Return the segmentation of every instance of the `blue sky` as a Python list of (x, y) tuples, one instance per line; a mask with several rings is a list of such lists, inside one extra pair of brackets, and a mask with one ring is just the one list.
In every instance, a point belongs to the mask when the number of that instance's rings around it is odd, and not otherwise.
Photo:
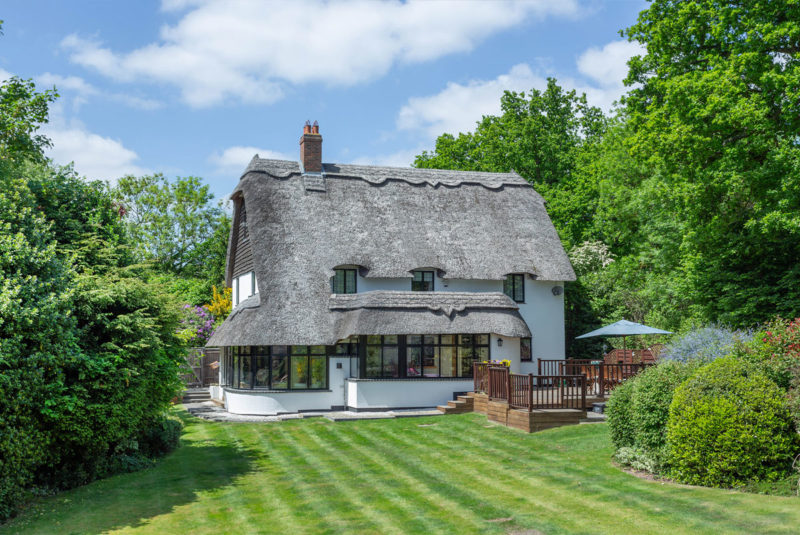
[(591, 103), (608, 110), (624, 90), (625, 61), (640, 50), (637, 44), (622, 40), (617, 31), (632, 24), (647, 3), (631, 0), (601, 2), (597, 0), (380, 2), (298, 2), (171, 0), (134, 2), (7, 0), (0, 14), (5, 26), (0, 42), (0, 79), (13, 75), (34, 79), (40, 88), (58, 87), (61, 97), (51, 110), (51, 123), (43, 130), (55, 143), (49, 154), (58, 164), (74, 161), (77, 171), (91, 179), (113, 180), (122, 175), (162, 172), (169, 176), (203, 176), (219, 198), (230, 192), (249, 159), (257, 152), (263, 157), (296, 158), (304, 120), (318, 120), (323, 138), (323, 161), (406, 166), (424, 149), (431, 149), (437, 134), (470, 130), (482, 115), (499, 112), (499, 98), (504, 89), (520, 91), (543, 87), (547, 76), (555, 76), (563, 86), (586, 92)]

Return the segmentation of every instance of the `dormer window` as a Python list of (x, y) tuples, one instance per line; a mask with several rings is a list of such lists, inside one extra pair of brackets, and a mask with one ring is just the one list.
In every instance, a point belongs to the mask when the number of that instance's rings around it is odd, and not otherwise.
[(508, 274), (504, 282), (504, 286), (503, 290), (505, 294), (517, 303), (525, 303), (524, 282), (524, 274)]
[(412, 272), (413, 276), (412, 280), (411, 289), (413, 291), (434, 291), (434, 271), (429, 271), (416, 270)]
[(357, 269), (342, 268), (338, 268), (334, 270), (335, 273), (331, 280), (331, 291), (335, 294), (353, 294), (357, 293)]

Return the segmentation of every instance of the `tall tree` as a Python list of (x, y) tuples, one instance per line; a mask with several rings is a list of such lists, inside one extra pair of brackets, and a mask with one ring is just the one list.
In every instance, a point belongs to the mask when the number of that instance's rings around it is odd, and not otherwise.
[[(656, 0), (624, 34), (648, 46), (645, 55), (631, 59), (627, 83), (633, 86), (624, 102), (633, 134), (629, 148), (641, 163), (645, 161), (658, 181), (646, 187), (657, 209), (647, 215), (658, 222), (679, 219), (682, 232), (673, 257), (664, 259), (683, 281), (683, 291), (690, 295), (696, 312), (705, 319), (744, 325), (764, 320), (776, 313), (787, 315), (800, 313), (800, 94), (800, 2), (747, 0), (738, 2)], [(658, 235), (652, 231), (647, 237), (648, 246), (656, 248)]]
[[(585, 239), (586, 227), (591, 221), (592, 204), (578, 203), (572, 195), (559, 195), (563, 190), (571, 190), (581, 178), (574, 176), (579, 154), (598, 141), (607, 128), (608, 120), (599, 108), (588, 105), (585, 95), (562, 89), (552, 77), (544, 91), (533, 89), (527, 93), (505, 92), (501, 98), (501, 116), (485, 116), (476, 125), (474, 132), (461, 133), (456, 137), (448, 133), (438, 136), (434, 152), (424, 152), (415, 158), (415, 167), (502, 172), (515, 171), (533, 184), (548, 201), (558, 196), (562, 199), (563, 214), (551, 214), (562, 239), (569, 243), (579, 242)], [(585, 185), (577, 184), (581, 190)]]
[(213, 197), (209, 190), (209, 186), (196, 177), (179, 177), (174, 181), (170, 181), (161, 174), (139, 177), (127, 176), (120, 179), (114, 191), (124, 210), (129, 231), (141, 259), (154, 262), (163, 269), (178, 274), (192, 274), (200, 270), (205, 263), (203, 244), (213, 237), (222, 213), (221, 209), (213, 205)]

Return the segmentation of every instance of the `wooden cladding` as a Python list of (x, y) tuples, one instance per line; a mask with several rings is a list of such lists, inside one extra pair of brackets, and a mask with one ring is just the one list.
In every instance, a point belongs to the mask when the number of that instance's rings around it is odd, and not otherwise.
[(243, 274), (254, 271), (254, 266), (251, 243), (250, 244), (245, 206), (242, 202), (240, 209), (235, 237), (236, 242), (234, 246), (233, 265), (231, 273), (232, 278)]

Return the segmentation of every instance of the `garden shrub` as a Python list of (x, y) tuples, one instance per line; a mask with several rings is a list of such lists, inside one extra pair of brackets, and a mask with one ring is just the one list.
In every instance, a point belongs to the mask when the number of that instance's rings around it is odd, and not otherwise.
[(605, 412), (612, 442), (617, 449), (625, 447), (633, 447), (635, 438), (632, 417), (632, 400), (634, 385), (638, 378), (634, 377), (624, 382), (613, 390), (606, 406)]
[(784, 392), (760, 370), (751, 364), (732, 357), (726, 357), (710, 363), (700, 368), (675, 391), (669, 413), (667, 435), (670, 475), (681, 482), (716, 487), (740, 487), (754, 481), (776, 481), (787, 475), (800, 446), (788, 409)]
[(180, 436), (183, 428), (183, 424), (181, 420), (175, 417), (165, 416), (147, 427), (140, 435), (138, 439), (138, 448), (141, 454), (147, 457), (152, 458), (164, 456), (174, 450), (178, 445), (180, 441)]
[(697, 369), (699, 363), (692, 361), (686, 363), (675, 361), (664, 361), (640, 373), (633, 384), (631, 399), (631, 424), (633, 428), (634, 445), (648, 455), (652, 457), (659, 457), (666, 443), (666, 430), (670, 407), (675, 389)]
[(693, 329), (675, 338), (664, 347), (660, 355), (660, 360), (670, 360), (682, 362), (698, 361), (709, 362), (728, 355), (737, 347), (750, 341), (753, 337), (753, 332), (736, 330), (721, 326), (711, 325)]
[(614, 458), (620, 465), (629, 467), (635, 470), (646, 471), (652, 473), (657, 473), (660, 468), (660, 460), (639, 448), (631, 447), (623, 447), (615, 451)]

